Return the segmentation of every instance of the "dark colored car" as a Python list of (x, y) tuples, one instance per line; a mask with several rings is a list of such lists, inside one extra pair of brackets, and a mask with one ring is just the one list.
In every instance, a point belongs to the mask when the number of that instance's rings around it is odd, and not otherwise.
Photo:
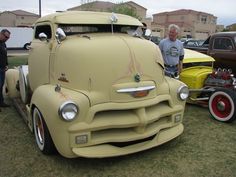
[(159, 44), (162, 39), (163, 38), (161, 38), (157, 36), (151, 36), (151, 39), (149, 39), (157, 45)]
[(188, 40), (187, 40), (183, 42), (183, 46), (186, 48), (191, 47), (200, 47), (204, 42), (204, 40), (190, 39)]
[(195, 46), (189, 47), (191, 46), (185, 47), (211, 56), (216, 60), (215, 65), (214, 67), (217, 68), (219, 67), (224, 68), (230, 68), (232, 69), (234, 74), (236, 74), (236, 31), (231, 31), (233, 32), (224, 32), (216, 33), (208, 37), (208, 39), (201, 45), (203, 46)]

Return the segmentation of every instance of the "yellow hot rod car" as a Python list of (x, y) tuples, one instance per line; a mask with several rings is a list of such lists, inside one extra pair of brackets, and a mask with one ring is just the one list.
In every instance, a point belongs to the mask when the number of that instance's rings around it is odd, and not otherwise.
[(236, 110), (235, 112), (236, 104), (236, 80), (233, 75), (231, 69), (227, 69), (221, 68), (214, 69), (214, 62), (215, 60), (211, 57), (207, 55), (194, 51), (185, 48), (185, 57), (183, 61), (183, 69), (180, 74), (179, 79), (183, 82), (189, 87), (190, 95), (188, 99), (188, 103), (199, 104), (206, 106), (208, 105), (210, 113), (215, 119), (224, 122), (233, 122), (236, 118)]

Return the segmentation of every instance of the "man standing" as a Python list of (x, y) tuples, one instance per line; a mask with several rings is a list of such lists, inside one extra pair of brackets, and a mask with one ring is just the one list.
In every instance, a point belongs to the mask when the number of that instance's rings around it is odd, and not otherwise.
[(170, 24), (168, 28), (168, 37), (160, 41), (159, 46), (160, 49), (164, 60), (165, 70), (165, 74), (168, 76), (173, 77), (177, 77), (181, 71), (182, 69), (182, 61), (184, 57), (184, 52), (183, 45), (180, 40), (177, 39), (178, 34), (180, 29), (179, 28), (177, 25), (173, 24)]
[(5, 80), (5, 73), (8, 68), (7, 53), (6, 45), (5, 43), (10, 37), (10, 33), (7, 29), (3, 29), (2, 31), (1, 29), (0, 36), (0, 107), (8, 107), (9, 105), (8, 106), (5, 102), (4, 104), (3, 91), (3, 87)]

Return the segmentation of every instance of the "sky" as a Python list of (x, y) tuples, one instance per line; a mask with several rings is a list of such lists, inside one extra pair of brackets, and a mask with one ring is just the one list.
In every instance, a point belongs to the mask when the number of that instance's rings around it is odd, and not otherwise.
[[(176, 10), (181, 9), (190, 9), (203, 12), (209, 13), (217, 17), (217, 24), (226, 25), (224, 26), (230, 25), (236, 22), (236, 9), (235, 11), (236, 4), (236, 0), (177, 0), (134, 0), (132, 1), (146, 8), (148, 17), (152, 17), (152, 14), (163, 12)], [(34, 13), (39, 14), (39, 0), (22, 0), (24, 1), (16, 0), (11, 0), (3, 1), (5, 0), (0, 0), (0, 11), (10, 11), (19, 9)], [(42, 8), (42, 16), (52, 13), (56, 11), (63, 11), (70, 8), (81, 5), (82, 0), (41, 0)], [(115, 3), (125, 2), (128, 0), (103, 0)]]

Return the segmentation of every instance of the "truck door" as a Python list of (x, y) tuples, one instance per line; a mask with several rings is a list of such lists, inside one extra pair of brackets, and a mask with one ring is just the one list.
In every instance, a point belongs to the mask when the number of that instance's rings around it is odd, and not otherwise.
[(216, 67), (227, 68), (229, 68), (234, 69), (231, 67), (235, 67), (236, 63), (235, 65), (236, 60), (235, 55), (236, 52), (234, 44), (231, 38), (229, 37), (216, 37), (213, 41), (212, 51), (209, 53), (215, 60), (216, 58)]
[[(30, 48), (28, 61), (29, 67), (29, 76), (30, 88), (33, 90), (37, 88), (38, 86), (49, 83), (49, 59), (51, 50), (52, 36), (52, 29), (50, 25), (51, 24), (43, 24), (41, 25), (36, 25), (35, 27), (34, 34), (34, 38), (31, 44)], [(47, 37), (48, 38), (44, 41), (40, 41), (39, 38), (39, 34), (40, 34), (44, 33)]]

